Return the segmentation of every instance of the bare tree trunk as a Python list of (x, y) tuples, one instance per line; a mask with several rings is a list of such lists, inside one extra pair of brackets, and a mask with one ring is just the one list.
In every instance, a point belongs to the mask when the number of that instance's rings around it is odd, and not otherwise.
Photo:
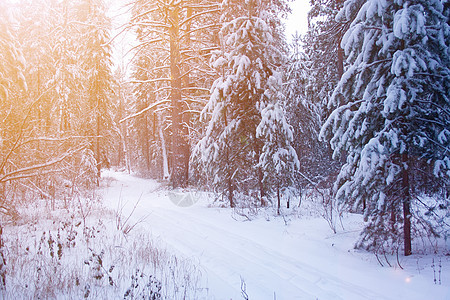
[[(146, 115), (142, 115), (143, 121), (143, 134), (144, 138), (143, 151), (146, 164), (146, 172), (150, 174), (151, 166), (150, 152), (149, 135), (149, 130), (148, 128), (149, 124), (148, 119)], [(147, 107), (149, 103), (145, 103), (145, 107)]]
[[(225, 159), (226, 165), (226, 171), (228, 196), (229, 204), (230, 202), (230, 207), (235, 207), (235, 204), (233, 198), (233, 188), (232, 179), (233, 173), (232, 168), (232, 164), (230, 161), (230, 152), (228, 142), (226, 145), (226, 155)], [(225, 127), (228, 127), (227, 110), (228, 109), (224, 109), (224, 115)]]
[[(190, 127), (192, 126), (191, 121), (191, 113), (189, 112), (190, 108), (186, 101), (185, 103), (181, 103), (182, 110), (181, 115), (181, 133), (184, 139), (183, 140), (182, 148), (183, 154), (184, 180), (184, 185), (188, 184), (189, 174), (189, 161), (191, 153), (190, 152)], [(191, 21), (186, 22), (185, 34), (185, 46), (188, 50), (191, 45), (191, 26), (192, 8), (188, 6), (186, 14), (186, 19)], [(190, 86), (190, 81), (189, 66), (186, 66), (183, 71), (182, 78), (182, 87), (189, 88)], [(189, 89), (186, 89), (184, 93), (189, 93)], [(184, 98), (187, 99), (188, 97)]]
[(230, 205), (231, 208), (235, 207), (235, 205), (233, 199), (233, 191), (232, 180), (230, 172), (226, 175), (228, 175), (227, 181), (228, 189), (228, 198)]
[(97, 186), (99, 186), (99, 181), (101, 174), (101, 166), (102, 162), (100, 150), (100, 142), (101, 124), (100, 119), (99, 104), (99, 100), (97, 95), (97, 105), (96, 110), (97, 108), (96, 117), (96, 151), (97, 171)]
[(226, 172), (226, 178), (227, 184), (228, 198), (230, 205), (231, 208), (235, 207), (235, 204), (233, 198), (233, 190), (232, 175), (233, 177), (232, 165), (230, 161), (229, 155), (229, 149), (227, 145), (226, 147)]
[[(258, 170), (258, 181), (260, 192), (260, 203), (262, 207), (266, 206), (266, 203), (264, 199), (265, 196), (264, 183), (263, 184), (264, 175), (261, 167), (259, 167)], [(259, 155), (258, 156), (259, 158)]]
[(128, 127), (124, 124), (124, 141), (125, 157), (126, 167), (128, 171), (129, 175), (131, 172), (131, 164), (132, 162), (130, 157), (131, 149), (129, 142), (128, 143), (129, 137), (129, 131)]
[(169, 7), (170, 21), (171, 26), (170, 31), (170, 61), (171, 83), (172, 124), (172, 166), (171, 183), (174, 188), (185, 186), (187, 182), (186, 169), (186, 152), (187, 144), (185, 139), (182, 120), (182, 85), (180, 67), (180, 57), (179, 32), (180, 28), (179, 15), (180, 10), (179, 6)]
[[(125, 124), (118, 124), (119, 128), (119, 142), (118, 149), (117, 164), (120, 168), (122, 166), (122, 162), (124, 162), (125, 150), (125, 145), (124, 140), (125, 142), (124, 132), (124, 128)], [(121, 85), (119, 85), (119, 89), (118, 93), (119, 95), (118, 116), (117, 120), (121, 120), (124, 114), (123, 113), (124, 109), (123, 104), (123, 100), (122, 96)]]
[(158, 122), (159, 134), (161, 142), (162, 153), (163, 165), (163, 179), (165, 180), (169, 178), (170, 176), (169, 170), (167, 153), (166, 148), (166, 144), (163, 131), (162, 128), (162, 122), (159, 116), (158, 118)]
[[(227, 184), (228, 194), (228, 198), (230, 205), (231, 208), (235, 207), (235, 204), (233, 198), (233, 191), (232, 176), (232, 172), (230, 164), (227, 164)], [(227, 159), (227, 163), (228, 161), (228, 148), (227, 151), (227, 155), (226, 153)]]
[(402, 183), (403, 205), (403, 212), (404, 222), (403, 226), (404, 236), (404, 256), (408, 256), (412, 254), (411, 238), (411, 213), (410, 209), (411, 199), (409, 183), (408, 157), (408, 153), (402, 153)]
[(340, 46), (340, 40), (339, 43), (337, 53), (337, 59), (338, 57), (337, 64), (338, 78), (341, 78), (343, 74), (344, 69), (343, 66), (343, 60), (344, 55), (343, 50)]
[(279, 184), (277, 184), (277, 215), (280, 215), (281, 201), (280, 188)]

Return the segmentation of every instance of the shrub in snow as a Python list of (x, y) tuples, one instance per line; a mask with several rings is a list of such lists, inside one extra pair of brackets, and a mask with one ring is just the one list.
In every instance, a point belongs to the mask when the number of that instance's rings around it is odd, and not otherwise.
[(6, 298), (72, 298), (111, 299), (123, 297), (127, 299), (184, 299), (189, 298), (194, 299), (198, 296), (200, 272), (191, 262), (172, 255), (154, 243), (146, 233), (136, 229), (125, 236), (121, 231), (116, 230), (112, 221), (113, 214), (102, 210), (102, 220), (96, 220), (91, 217), (86, 220), (86, 224), (73, 215), (69, 215), (63, 211), (59, 211), (59, 216), (49, 219), (41, 218), (34, 223), (18, 226), (7, 225), (4, 229), (5, 233), (0, 241), (0, 284), (4, 280), (0, 294)]

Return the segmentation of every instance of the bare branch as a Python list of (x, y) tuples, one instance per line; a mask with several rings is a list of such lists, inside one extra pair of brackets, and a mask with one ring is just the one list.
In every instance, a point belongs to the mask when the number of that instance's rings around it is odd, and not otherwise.
[(22, 139), (25, 126), (34, 106), (39, 102), (46, 93), (54, 88), (56, 86), (51, 86), (40, 95), (38, 97), (34, 102), (32, 102), (28, 108), (27, 112), (21, 123), (19, 130), (19, 132), (17, 138), (7, 155), (4, 157), (3, 161), (0, 166), (0, 174), (3, 173), (4, 168), (7, 162), (12, 154), (17, 148), (21, 139)]

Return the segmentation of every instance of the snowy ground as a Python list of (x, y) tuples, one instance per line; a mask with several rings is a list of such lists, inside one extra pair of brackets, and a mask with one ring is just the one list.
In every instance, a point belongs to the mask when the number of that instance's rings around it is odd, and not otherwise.
[[(140, 226), (147, 228), (155, 238), (161, 239), (172, 250), (184, 257), (190, 258), (199, 263), (203, 271), (204, 282), (202, 284), (207, 290), (204, 297), (208, 299), (242, 299), (240, 282), (244, 281), (249, 299), (410, 299), (450, 299), (450, 257), (441, 255), (417, 255), (406, 258), (400, 256), (400, 263), (404, 269), (397, 267), (381, 267), (374, 255), (354, 250), (352, 246), (362, 226), (360, 216), (347, 216), (344, 220), (344, 229), (334, 235), (323, 218), (293, 218), (286, 225), (283, 218), (261, 217), (251, 221), (238, 221), (234, 218), (231, 209), (225, 208), (209, 207), (206, 199), (201, 199), (190, 207), (182, 207), (174, 204), (167, 191), (161, 188), (155, 181), (137, 178), (126, 174), (107, 171), (102, 174), (107, 186), (101, 191), (106, 205), (113, 209), (123, 207), (122, 212), (125, 216), (129, 215), (138, 200), (138, 205), (131, 217), (131, 222), (146, 218)], [(434, 277), (438, 279), (440, 269), (441, 285), (434, 283)], [(389, 261), (394, 265), (396, 258), (390, 256)], [(434, 269), (431, 267), (433, 258), (436, 262)], [(440, 259), (441, 267), (437, 266)]]

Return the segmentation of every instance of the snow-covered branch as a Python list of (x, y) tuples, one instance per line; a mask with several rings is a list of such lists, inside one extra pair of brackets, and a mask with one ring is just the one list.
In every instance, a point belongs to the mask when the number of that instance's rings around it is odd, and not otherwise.
[[(66, 152), (60, 156), (51, 160), (41, 164), (37, 164), (30, 166), (18, 169), (14, 171), (7, 173), (0, 178), (0, 182), (6, 182), (15, 180), (19, 179), (33, 177), (42, 174), (42, 172), (36, 173), (29, 173), (38, 170), (44, 169), (59, 163), (76, 153), (84, 149), (85, 146), (72, 150)], [(49, 172), (55, 172), (53, 171), (46, 171)]]
[(129, 83), (144, 84), (149, 83), (162, 82), (160, 81), (169, 82), (172, 80), (169, 78), (155, 78), (157, 79), (141, 80), (132, 80), (127, 82)]
[(132, 118), (133, 118), (137, 117), (141, 115), (149, 110), (150, 110), (156, 107), (165, 103), (169, 103), (169, 101), (167, 100), (161, 100), (163, 101), (159, 101), (147, 107), (136, 113), (125, 118), (120, 120), (119, 123), (122, 123)]
[(221, 10), (218, 8), (216, 9), (208, 10), (197, 13), (189, 18), (185, 19), (184, 21), (180, 23), (180, 27), (191, 21), (196, 18), (202, 15), (216, 13), (214, 12), (218, 12)]
[(199, 27), (192, 29), (189, 31), (185, 32), (182, 34), (181, 34), (180, 38), (184, 38), (195, 32), (202, 30), (213, 28), (220, 28), (215, 24), (210, 24), (208, 25)]

